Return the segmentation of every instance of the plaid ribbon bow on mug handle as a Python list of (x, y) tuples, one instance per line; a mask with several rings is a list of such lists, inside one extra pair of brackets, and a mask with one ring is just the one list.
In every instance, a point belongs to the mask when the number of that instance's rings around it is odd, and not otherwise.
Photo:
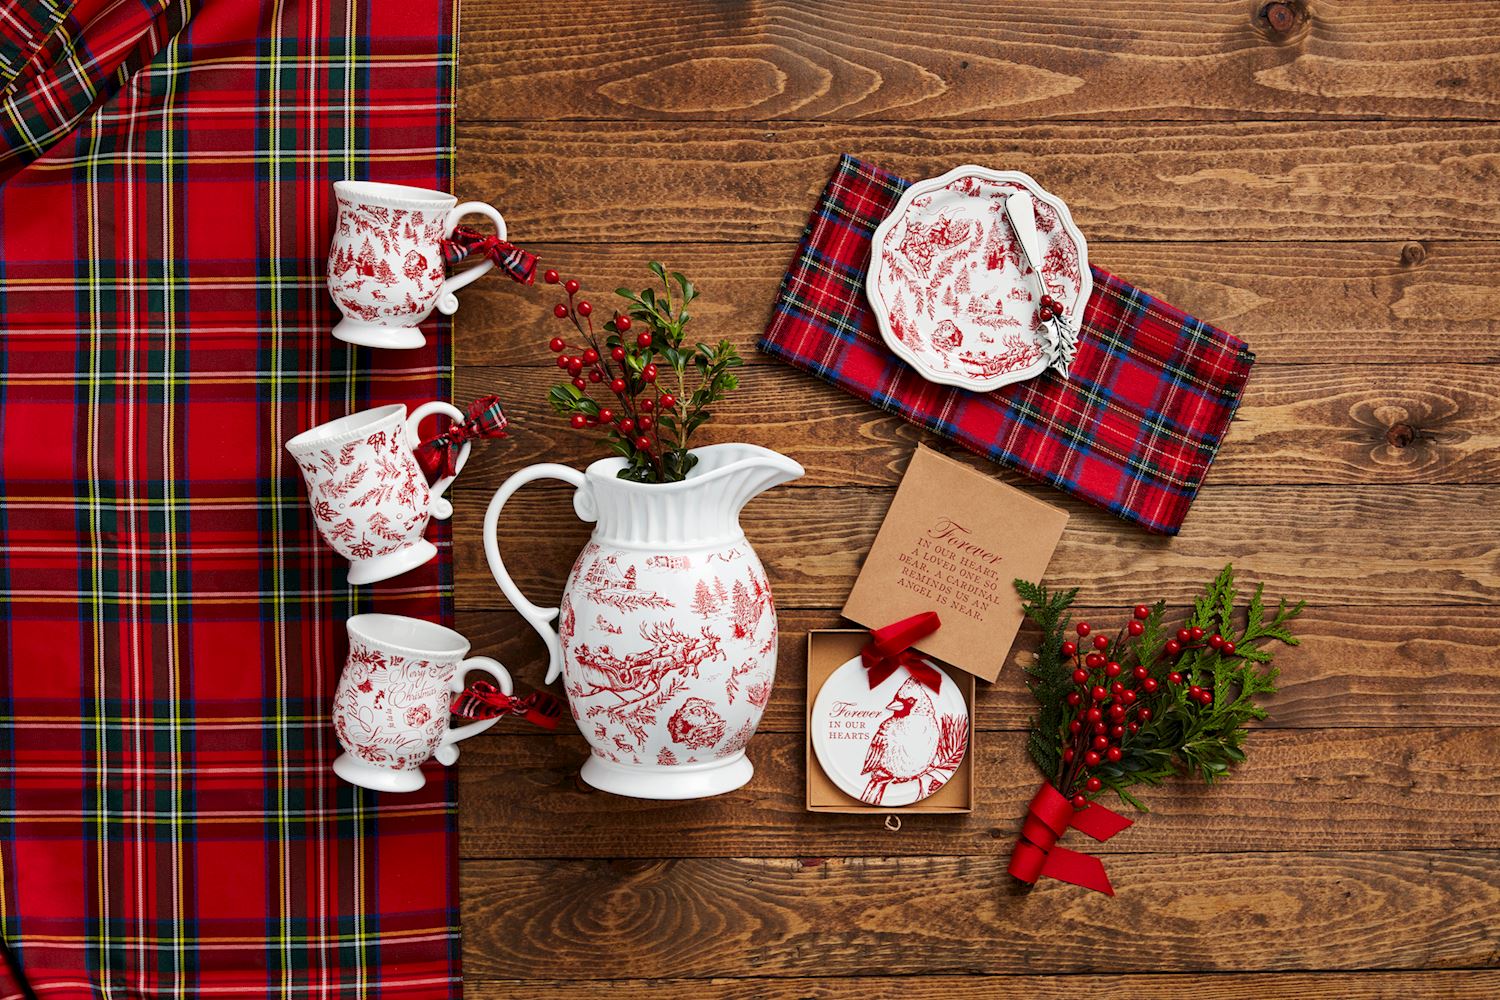
[(515, 715), (543, 729), (554, 730), (558, 725), (563, 706), (561, 700), (547, 692), (539, 690), (523, 697), (517, 697), (506, 694), (490, 681), (477, 681), (470, 685), (453, 700), (450, 709), (454, 715), (469, 719), (485, 719)]
[(472, 402), (467, 411), (467, 417), (463, 422), (451, 424), (436, 436), (421, 442), (415, 450), (415, 456), (424, 473), (431, 478), (457, 475), (457, 461), (463, 444), (468, 441), (490, 438), (505, 438), (508, 422), (497, 395), (487, 395)]
[(536, 256), (519, 248), (496, 235), (488, 235), (470, 227), (461, 225), (456, 227), (451, 235), (440, 242), (445, 263), (450, 266), (476, 254), (489, 258), (514, 281), (526, 285), (533, 284), (537, 262)]

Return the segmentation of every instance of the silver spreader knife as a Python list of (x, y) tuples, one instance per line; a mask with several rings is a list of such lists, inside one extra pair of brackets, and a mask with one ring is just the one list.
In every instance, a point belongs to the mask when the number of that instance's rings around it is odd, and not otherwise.
[[(1040, 295), (1048, 294), (1041, 265), (1041, 255), (1033, 202), (1029, 192), (1019, 191), (1009, 195), (1003, 203), (1005, 214), (1017, 237), (1021, 250), (1035, 277)], [(1076, 354), (1077, 330), (1060, 310), (1053, 320), (1041, 322), (1043, 337), (1042, 348), (1051, 368), (1066, 377)]]

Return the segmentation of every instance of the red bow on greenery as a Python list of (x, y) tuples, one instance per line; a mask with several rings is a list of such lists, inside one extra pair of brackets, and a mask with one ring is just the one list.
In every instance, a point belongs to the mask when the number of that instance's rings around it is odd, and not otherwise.
[(450, 266), (478, 253), (490, 259), (516, 282), (528, 285), (533, 283), (537, 261), (535, 256), (494, 235), (488, 235), (466, 226), (458, 226), (448, 238), (441, 241), (441, 248), (445, 263)]
[(936, 631), (942, 625), (936, 612), (928, 611), (871, 631), (871, 640), (861, 651), (862, 661), (869, 674), (869, 685), (873, 690), (900, 667), (905, 667), (911, 676), (935, 692), (940, 691), (942, 675), (924, 657), (908, 648), (916, 641)]
[(545, 729), (552, 730), (557, 727), (562, 711), (562, 702), (553, 695), (540, 690), (519, 698), (506, 694), (489, 681), (477, 681), (469, 686), (454, 699), (450, 709), (453, 714), (465, 718), (479, 720), (517, 715), (526, 721)]
[(1113, 889), (1101, 861), (1091, 855), (1056, 846), (1056, 842), (1070, 826), (1102, 843), (1132, 825), (1132, 821), (1094, 802), (1079, 810), (1050, 783), (1044, 782), (1032, 800), (1008, 869), (1011, 875), (1030, 885), (1042, 877), (1049, 877), (1113, 896)]
[(424, 473), (430, 478), (456, 475), (458, 457), (465, 442), (486, 438), (506, 438), (507, 419), (504, 414), (498, 396), (488, 395), (475, 400), (469, 407), (467, 417), (463, 422), (452, 424), (436, 436), (420, 443), (415, 450), (415, 456)]

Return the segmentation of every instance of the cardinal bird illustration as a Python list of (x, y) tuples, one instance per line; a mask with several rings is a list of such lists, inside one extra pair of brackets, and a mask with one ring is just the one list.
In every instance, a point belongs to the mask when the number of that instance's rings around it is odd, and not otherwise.
[(940, 729), (931, 698), (921, 684), (914, 679), (907, 678), (886, 708), (893, 714), (881, 723), (872, 739), (861, 773), (870, 775), (869, 781), (860, 799), (871, 804), (881, 804), (888, 784), (914, 780), (930, 769), (939, 741)]

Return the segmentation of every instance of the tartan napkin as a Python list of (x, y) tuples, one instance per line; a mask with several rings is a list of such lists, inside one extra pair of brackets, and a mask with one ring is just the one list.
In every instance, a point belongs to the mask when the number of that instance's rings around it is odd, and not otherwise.
[(894, 207), (909, 182), (846, 154), (842, 158), (808, 222), (797, 255), (785, 277), (760, 349), (978, 453), (1095, 504), (1150, 531), (1176, 535), (1239, 404), (1254, 356), (1242, 341), (1192, 317), (1099, 268), (1092, 267), (1094, 289), (1081, 323), (1077, 356), (1066, 379), (1049, 370), (1032, 379), (982, 394), (929, 382), (886, 347), (868, 305), (864, 286), (873, 232)]
[(30, 54), (0, 36), (0, 171), (0, 724), (0, 997), (428, 1000), (461, 996), (453, 772), (432, 764), (423, 791), (385, 796), (337, 780), (329, 708), (345, 653), (344, 618), (369, 609), (451, 620), (451, 542), (446, 522), (429, 530), (440, 558), (376, 588), (349, 588), (345, 564), (318, 538), (299, 473), (281, 444), (297, 432), (355, 409), (451, 396), (448, 321), (434, 315), (421, 351), (352, 350), (329, 336), (338, 315), (325, 289), (325, 262), (335, 216), (333, 181), (363, 178), (450, 188), (457, 2), (393, 0), (21, 0), (0, 18), (50, 32)]

